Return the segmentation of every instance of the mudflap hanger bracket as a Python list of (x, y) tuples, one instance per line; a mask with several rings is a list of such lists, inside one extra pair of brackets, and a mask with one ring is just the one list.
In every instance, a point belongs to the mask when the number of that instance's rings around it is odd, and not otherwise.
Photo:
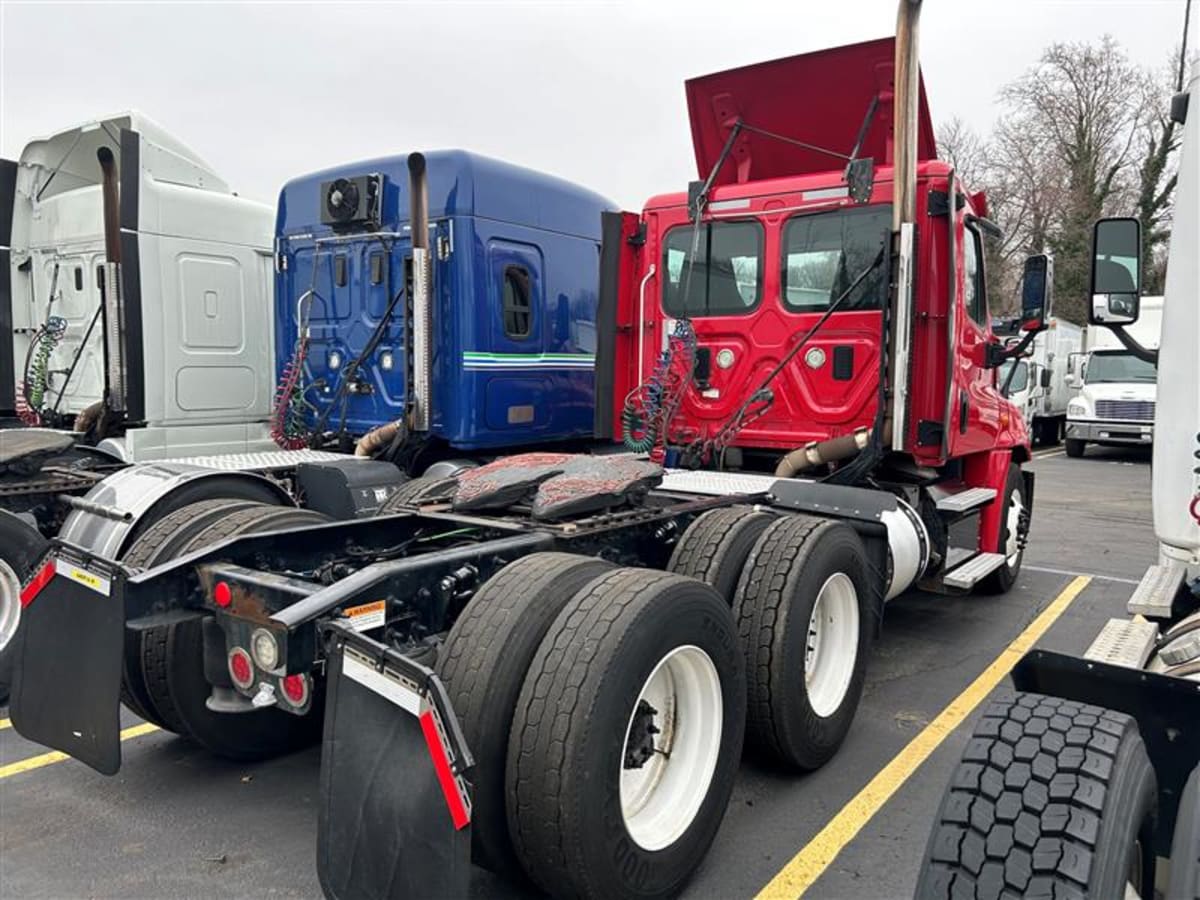
[(467, 896), (469, 886), (472, 794), (468, 776), (474, 761), (442, 683), (432, 671), (389, 647), (355, 632), (350, 626), (334, 621), (320, 626), (329, 666), (321, 766), (317, 872), (324, 895), (332, 900), (382, 900), (390, 898)]

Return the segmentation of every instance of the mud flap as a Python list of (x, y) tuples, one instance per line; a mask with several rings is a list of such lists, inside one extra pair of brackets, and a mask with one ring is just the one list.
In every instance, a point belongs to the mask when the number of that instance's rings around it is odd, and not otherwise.
[(318, 846), (318, 875), (324, 894), (332, 900), (381, 900), (392, 898), (467, 896), (470, 868), (470, 786), (465, 776), (473, 762), (442, 684), (430, 670), (337, 622), (322, 627), (329, 662), (321, 771)]
[(121, 673), (125, 620), (122, 596), (123, 576), (119, 567), (99, 559), (77, 564), (58, 548), (40, 565), (22, 591), (22, 626), (17, 636), (13, 690), (10, 711), (13, 726), (23, 737), (66, 753), (105, 775), (116, 774), (121, 764), (119, 726)]

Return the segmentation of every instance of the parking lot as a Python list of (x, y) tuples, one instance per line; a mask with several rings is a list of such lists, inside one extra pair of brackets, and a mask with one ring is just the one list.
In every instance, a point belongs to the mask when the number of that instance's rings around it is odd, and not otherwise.
[[(806, 778), (782, 774), (746, 761), (718, 838), (686, 897), (808, 896), (846, 898), (911, 896), (928, 829), (946, 778), (961, 751), (978, 706), (1028, 644), (1075, 652), (1085, 649), (1107, 617), (1119, 615), (1142, 570), (1157, 556), (1150, 511), (1149, 453), (1092, 448), (1085, 459), (1067, 459), (1060, 450), (1039, 450), (1033, 528), (1018, 585), (1006, 597), (913, 595), (892, 602), (873, 658), (861, 707), (845, 745), (831, 764)], [(220, 761), (127, 715), (123, 770), (111, 779), (21, 739), (4, 720), (0, 723), (0, 892), (6, 897), (319, 897), (315, 867), (319, 756), (316, 748), (280, 760), (250, 765)], [(479, 870), (472, 882), (471, 897), (519, 897), (526, 893)]]

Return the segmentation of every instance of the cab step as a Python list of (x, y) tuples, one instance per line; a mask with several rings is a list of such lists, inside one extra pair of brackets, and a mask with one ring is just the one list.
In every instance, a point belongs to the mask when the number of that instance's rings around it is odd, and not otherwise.
[(1171, 617), (1174, 600), (1182, 586), (1186, 571), (1184, 566), (1172, 563), (1164, 565), (1158, 564), (1150, 566), (1146, 571), (1127, 604), (1127, 610), (1130, 615), (1141, 615), (1150, 618), (1167, 619)]
[(1085, 659), (1133, 669), (1142, 669), (1152, 654), (1158, 634), (1158, 628), (1154, 623), (1143, 619), (1127, 619), (1112, 618), (1107, 623), (1084, 654)]
[(936, 502), (936, 507), (940, 512), (956, 513), (960, 514), (983, 506), (993, 501), (997, 497), (997, 492), (994, 488), (976, 487), (959, 491), (939, 498)]
[(953, 589), (968, 590), (972, 588), (984, 578), (1006, 562), (1006, 555), (999, 553), (979, 553), (957, 567), (946, 572), (942, 576), (942, 584)]

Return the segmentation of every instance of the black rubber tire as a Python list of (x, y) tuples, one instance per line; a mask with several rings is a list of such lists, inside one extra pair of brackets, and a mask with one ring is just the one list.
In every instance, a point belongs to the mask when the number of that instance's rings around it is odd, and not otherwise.
[[(823, 765), (837, 752), (852, 722), (861, 695), (876, 615), (875, 597), (883, 587), (870, 579), (865, 548), (856, 532), (845, 523), (808, 516), (793, 515), (780, 518), (762, 533), (750, 554), (737, 589), (733, 609), (746, 662), (748, 688), (747, 741), (751, 747), (771, 761), (802, 770), (813, 770)], [(829, 578), (840, 571), (849, 577), (857, 593), (859, 628), (856, 656), (848, 685), (840, 705), (828, 716), (819, 715), (810, 703), (805, 674), (810, 622), (819, 593)]]
[(417, 505), (451, 499), (457, 487), (457, 478), (431, 478), (423, 476), (410, 480), (399, 487), (380, 507), (376, 515), (388, 515), (408, 510)]
[(471, 600), (450, 631), (439, 654), (436, 670), (444, 683), (476, 763), (473, 771), (472, 854), (475, 863), (509, 877), (523, 875), (509, 836), (506, 812), (505, 761), (514, 711), (529, 667), (548, 629), (571, 597), (595, 578), (613, 569), (613, 564), (597, 558), (561, 553), (539, 553), (520, 558), (489, 579)]
[(1190, 775), (1180, 796), (1179, 807), (1175, 821), (1167, 887), (1164, 900), (1200, 900), (1200, 765)]
[[(1031, 512), (1025, 482), (1022, 476), (1020, 467), (1014, 464), (1009, 469), (1004, 493), (993, 502), (1002, 503), (999, 542), (994, 552), (1003, 552), (1009, 536), (1007, 509), (1010, 497), (1014, 491), (1019, 491), (1023, 508), (1029, 516)], [(978, 584), (976, 589), (980, 593), (992, 595), (1006, 594), (1015, 585), (1020, 572), (1024, 551), (1022, 547), (1013, 565), (1006, 562), (983, 578)]]
[(1139, 837), (1144, 842), (1141, 896), (1153, 897), (1153, 851), (1149, 850), (1156, 793), (1155, 776), (1134, 718), (1098, 707), (1037, 694), (1005, 692), (987, 706), (944, 795), (929, 840), (915, 895), (922, 900), (965, 897), (1119, 898), (1124, 895)]
[[(201, 501), (178, 509), (160, 519), (142, 533), (127, 550), (122, 557), (123, 564), (130, 568), (147, 569), (177, 556), (180, 550), (200, 531), (217, 519), (229, 513), (252, 506), (260, 508), (274, 508), (254, 501), (221, 498)], [(166, 730), (175, 730), (155, 708), (145, 683), (142, 658), (142, 641), (138, 635), (127, 635), (121, 690), (121, 701), (136, 715)], [(154, 640), (166, 639), (160, 636)]]
[(1035, 437), (1037, 442), (1045, 446), (1053, 446), (1058, 444), (1061, 438), (1062, 430), (1062, 420), (1057, 417), (1046, 417), (1036, 421)]
[[(567, 603), (539, 648), (519, 697), (507, 759), (509, 829), (518, 855), (530, 877), (553, 897), (666, 899), (677, 894), (702, 862), (724, 815), (739, 767), (746, 699), (743, 666), (730, 609), (712, 587), (682, 576), (642, 569), (621, 569), (594, 580)], [(718, 672), (722, 694), (722, 730), (713, 778), (694, 818), (674, 842), (652, 853), (631, 838), (621, 814), (619, 780), (631, 710), (653, 668), (672, 650), (688, 644), (704, 649)]]
[(1065, 452), (1067, 457), (1074, 458), (1079, 458), (1084, 456), (1086, 446), (1086, 442), (1082, 440), (1067, 438), (1064, 443)]
[[(49, 542), (31, 525), (15, 515), (0, 509), (0, 558), (9, 566), (19, 582), (24, 582), (32, 572), (33, 568), (49, 548)], [(17, 637), (15, 631), (13, 639), (0, 650), (0, 706), (7, 705), (12, 686), (14, 655)], [(0, 602), (15, 604), (19, 615), (19, 597), (0, 598)], [(18, 617), (17, 632), (20, 628), (20, 621)]]
[(667, 567), (668, 571), (696, 578), (711, 585), (732, 605), (739, 578), (752, 549), (761, 534), (777, 517), (747, 506), (731, 506), (708, 511), (699, 516), (687, 529), (676, 544)]
[[(199, 620), (144, 631), (141, 647), (142, 673), (152, 707), (171, 730), (191, 739), (218, 756), (242, 760), (268, 758), (303, 746), (319, 738), (322, 718), (320, 696), (315, 697), (312, 708), (302, 717), (273, 708), (235, 714), (211, 712), (205, 704), (212, 690), (204, 674), (202, 629)], [(329, 518), (321, 513), (290, 507), (253, 506), (228, 513), (210, 524), (177, 549), (176, 555), (184, 555), (234, 536), (327, 522)]]

